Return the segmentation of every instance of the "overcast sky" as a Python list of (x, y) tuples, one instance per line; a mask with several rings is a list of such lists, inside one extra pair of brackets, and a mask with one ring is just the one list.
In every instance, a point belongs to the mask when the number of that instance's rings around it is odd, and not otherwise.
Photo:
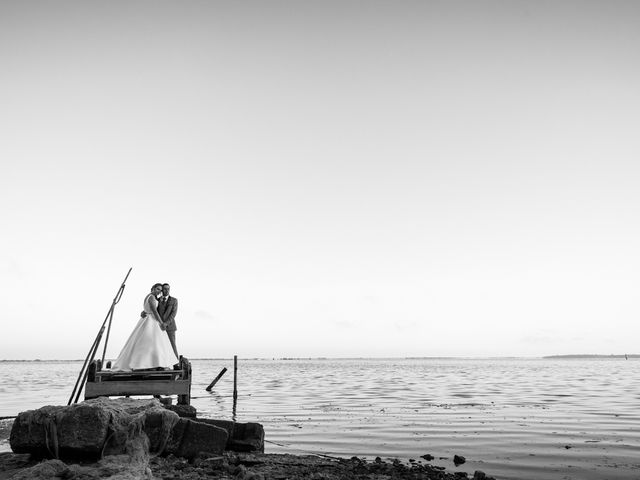
[(84, 358), (129, 267), (134, 267), (115, 315), (108, 356), (115, 357), (137, 321), (145, 295), (154, 282), (169, 282), (178, 301), (178, 347), (186, 357), (385, 356), (473, 356), (640, 353), (640, 3), (607, 1), (227, 1), (1, 1), (0, 5), (0, 229), (0, 358)]

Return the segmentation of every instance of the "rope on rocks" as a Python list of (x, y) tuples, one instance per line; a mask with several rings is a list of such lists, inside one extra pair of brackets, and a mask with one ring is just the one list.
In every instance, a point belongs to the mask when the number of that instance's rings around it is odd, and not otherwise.
[[(161, 445), (158, 447), (158, 451), (151, 456), (154, 457), (161, 455), (164, 451), (168, 443), (171, 432), (173, 428), (179, 421), (179, 417), (163, 415), (161, 418), (161, 427), (163, 438)], [(169, 419), (167, 422), (167, 417)]]
[(109, 411), (109, 421), (107, 427), (107, 433), (106, 438), (100, 453), (100, 459), (104, 459), (104, 454), (109, 442), (114, 436), (116, 434), (116, 430), (113, 425), (115, 424), (113, 411)]
[(45, 445), (47, 449), (53, 458), (58, 459), (59, 457), (58, 441), (57, 428), (55, 420), (51, 417), (47, 417), (44, 423)]
[(265, 443), (269, 443), (290, 449), (325, 458), (336, 460), (340, 460), (343, 458), (320, 453), (314, 451), (302, 449), (301, 448), (293, 447), (289, 444), (284, 444), (268, 440), (264, 440)]

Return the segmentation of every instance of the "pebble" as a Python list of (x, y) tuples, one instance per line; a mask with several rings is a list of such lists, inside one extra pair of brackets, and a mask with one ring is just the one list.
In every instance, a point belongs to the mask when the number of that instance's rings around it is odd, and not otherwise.
[(456, 455), (454, 455), (453, 461), (456, 466), (463, 464), (466, 462), (466, 458), (462, 456)]

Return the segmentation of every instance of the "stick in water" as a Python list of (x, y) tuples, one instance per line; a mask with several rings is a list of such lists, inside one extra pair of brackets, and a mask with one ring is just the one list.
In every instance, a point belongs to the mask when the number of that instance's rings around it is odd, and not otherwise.
[(226, 367), (221, 370), (221, 371), (209, 385), (206, 389), (206, 391), (211, 391), (213, 387), (226, 372), (227, 370), (227, 368)]

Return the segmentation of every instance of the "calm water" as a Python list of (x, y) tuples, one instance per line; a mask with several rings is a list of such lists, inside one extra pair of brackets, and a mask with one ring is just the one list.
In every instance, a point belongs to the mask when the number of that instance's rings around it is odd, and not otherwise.
[[(640, 479), (640, 359), (557, 360), (533, 359), (491, 359), (239, 360), (237, 417), (237, 421), (258, 421), (266, 427), (267, 452), (318, 453), (336, 456), (361, 456), (420, 460), (420, 455), (431, 454), (437, 458), (432, 463), (471, 473), (478, 468), (499, 479), (541, 480), (548, 479), (602, 480), (609, 479)], [(48, 404), (66, 404), (81, 362), (43, 362), (39, 363), (0, 363), (0, 417)], [(194, 360), (193, 404), (201, 416), (232, 419), (233, 361), (229, 360)], [(210, 394), (204, 389), (224, 366), (229, 370)], [(452, 461), (454, 453), (465, 456), (468, 462), (456, 468)], [(0, 449), (9, 450), (1, 423)]]

